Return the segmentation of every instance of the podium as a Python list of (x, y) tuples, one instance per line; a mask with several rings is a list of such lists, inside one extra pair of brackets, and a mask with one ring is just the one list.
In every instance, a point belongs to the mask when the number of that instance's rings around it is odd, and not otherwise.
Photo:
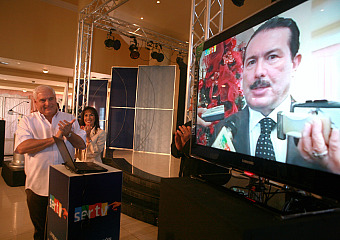
[(50, 166), (49, 185), (49, 201), (47, 214), (48, 218), (47, 223), (47, 239), (106, 239), (119, 240), (121, 207), (122, 189), (122, 171), (116, 169), (106, 165), (98, 163), (100, 165), (108, 169), (108, 171), (102, 173), (76, 174), (66, 169), (64, 165), (58, 165)]

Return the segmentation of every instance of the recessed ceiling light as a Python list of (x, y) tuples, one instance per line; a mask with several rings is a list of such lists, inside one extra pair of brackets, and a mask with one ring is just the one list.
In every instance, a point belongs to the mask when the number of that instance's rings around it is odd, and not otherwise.
[(161, 1), (156, 1), (157, 4), (161, 3), (159, 2)]
[(43, 73), (48, 73), (50, 71), (47, 69), (43, 69)]
[(22, 90), (23, 92), (27, 92), (27, 90)]
[(18, 62), (16, 63), (19, 65), (22, 63)]
[(143, 20), (145, 18), (141, 17), (140, 19)]

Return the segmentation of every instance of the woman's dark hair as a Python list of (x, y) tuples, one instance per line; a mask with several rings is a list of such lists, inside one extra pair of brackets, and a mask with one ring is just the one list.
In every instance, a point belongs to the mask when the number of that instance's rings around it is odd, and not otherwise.
[(96, 132), (99, 127), (100, 129), (99, 122), (99, 116), (96, 109), (92, 107), (88, 106), (86, 107), (85, 107), (81, 113), (81, 117), (79, 122), (80, 126), (85, 126), (84, 117), (85, 113), (87, 110), (91, 111), (92, 115), (93, 113), (95, 117), (95, 120), (94, 125)]

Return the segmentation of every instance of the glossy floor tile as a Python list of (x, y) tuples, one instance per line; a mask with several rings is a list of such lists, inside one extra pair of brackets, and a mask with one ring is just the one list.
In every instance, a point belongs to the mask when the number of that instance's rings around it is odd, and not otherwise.
[(161, 177), (178, 177), (179, 170), (180, 164), (180, 159), (176, 158), (171, 155), (152, 153), (138, 152), (130, 150), (123, 150), (117, 149), (113, 151), (113, 158), (117, 157), (124, 158), (128, 162), (134, 167), (144, 171), (151, 174)]
[[(26, 202), (26, 195), (24, 191), (24, 186), (15, 187), (11, 187), (6, 184), (2, 176), (0, 176), (0, 240), (29, 240), (33, 239), (33, 226), (30, 219)], [(158, 228), (155, 226), (139, 221), (126, 215), (122, 214), (121, 219), (121, 225), (120, 240), (156, 240)], [(0, 166), (0, 172), (2, 169)]]

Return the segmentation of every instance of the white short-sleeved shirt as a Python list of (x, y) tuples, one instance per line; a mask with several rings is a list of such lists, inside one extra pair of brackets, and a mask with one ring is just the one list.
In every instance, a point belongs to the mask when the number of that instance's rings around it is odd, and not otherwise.
[[(48, 196), (49, 178), (49, 166), (64, 163), (56, 144), (52, 144), (52, 145), (37, 153), (31, 154), (25, 154), (25, 167), (26, 181), (25, 188), (31, 189), (35, 193), (42, 196)], [(73, 115), (59, 111), (53, 116), (51, 124), (41, 112), (35, 112), (22, 118), (19, 123), (16, 133), (15, 150), (19, 144), (28, 139), (45, 139), (56, 135), (59, 129), (58, 123), (62, 120), (71, 121), (75, 118)], [(80, 136), (86, 142), (86, 132), (80, 129), (79, 123), (75, 121), (72, 126), (72, 130), (71, 131)], [(64, 137), (64, 141), (73, 159), (74, 157), (75, 149), (68, 140)]]

